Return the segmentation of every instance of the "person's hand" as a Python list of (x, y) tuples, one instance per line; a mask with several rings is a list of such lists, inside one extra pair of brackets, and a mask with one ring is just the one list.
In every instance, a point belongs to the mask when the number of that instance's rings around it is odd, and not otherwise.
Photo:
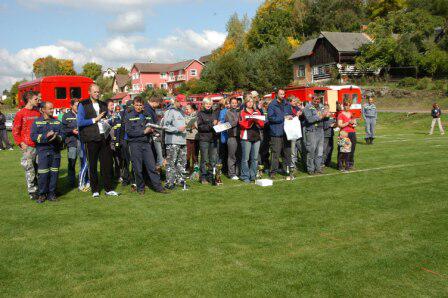
[(99, 114), (95, 119), (95, 123), (99, 122), (99, 120), (100, 120), (104, 117), (105, 113), (106, 112), (103, 112)]
[(155, 130), (151, 127), (146, 127), (144, 131), (144, 134), (149, 134), (153, 132)]
[(180, 132), (184, 132), (186, 130), (186, 126), (182, 126), (178, 128), (179, 133)]
[(302, 114), (303, 113), (302, 110), (299, 110), (296, 114), (297, 117), (300, 117)]
[(75, 135), (78, 135), (79, 133), (78, 129), (75, 129), (71, 132)]
[(294, 118), (290, 115), (286, 115), (288, 116), (285, 116), (285, 120), (291, 120)]
[(219, 121), (218, 120), (214, 120), (213, 123), (213, 125), (218, 125)]
[(46, 135), (47, 139), (51, 138), (55, 133), (53, 132), (55, 131), (50, 130), (52, 131), (49, 131)]
[(23, 142), (22, 141), (19, 145), (19, 148), (22, 150), (26, 150), (28, 146)]

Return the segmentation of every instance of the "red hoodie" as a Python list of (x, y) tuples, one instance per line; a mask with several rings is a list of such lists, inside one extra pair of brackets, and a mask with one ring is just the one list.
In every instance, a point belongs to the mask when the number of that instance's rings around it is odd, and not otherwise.
[(37, 118), (41, 116), (40, 112), (34, 109), (30, 110), (26, 108), (22, 108), (16, 115), (14, 119), (12, 131), (14, 141), (19, 147), (22, 142), (31, 147), (35, 147), (35, 142), (32, 141), (30, 135), (31, 131), (31, 127), (33, 123)]
[(239, 122), (240, 128), (240, 134), (241, 140), (246, 140), (251, 142), (255, 142), (261, 140), (260, 131), (264, 126), (264, 121), (253, 119), (246, 119), (246, 116), (254, 115), (258, 115), (262, 116), (263, 114), (259, 110), (255, 110), (251, 113), (245, 109), (241, 111), (240, 116)]

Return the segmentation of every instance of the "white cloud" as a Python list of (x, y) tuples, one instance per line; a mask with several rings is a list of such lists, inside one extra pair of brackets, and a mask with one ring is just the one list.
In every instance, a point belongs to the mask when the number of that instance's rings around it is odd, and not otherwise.
[(205, 30), (199, 33), (192, 30), (178, 30), (173, 34), (152, 44), (152, 46), (147, 46), (151, 43), (144, 37), (139, 35), (121, 36), (117, 36), (109, 39), (90, 48), (77, 41), (67, 40), (59, 40), (55, 45), (46, 45), (33, 48), (26, 48), (14, 53), (8, 51), (0, 48), (0, 90), (9, 89), (14, 82), (23, 78), (31, 79), (32, 63), (38, 58), (50, 55), (57, 58), (70, 59), (74, 61), (75, 68), (80, 71), (85, 63), (90, 62), (95, 62), (104, 66), (102, 68), (124, 66), (129, 68), (132, 63), (137, 62), (146, 62), (151, 61), (165, 63), (178, 61), (182, 59), (199, 58), (199, 56), (207, 54), (212, 50), (220, 46), (224, 40), (226, 35), (225, 33), (209, 30)]
[(113, 32), (124, 33), (139, 32), (144, 31), (145, 27), (144, 16), (142, 12), (138, 11), (130, 11), (122, 14), (119, 14), (113, 22), (108, 24), (108, 29)]

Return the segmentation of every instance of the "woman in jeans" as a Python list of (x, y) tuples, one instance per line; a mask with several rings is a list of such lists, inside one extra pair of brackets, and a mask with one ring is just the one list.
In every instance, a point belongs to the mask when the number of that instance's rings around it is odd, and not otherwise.
[(212, 174), (208, 172), (207, 168), (208, 164), (212, 169), (216, 164), (217, 160), (218, 148), (218, 135), (214, 132), (213, 126), (217, 125), (218, 121), (219, 111), (212, 111), (212, 101), (208, 98), (203, 98), (203, 108), (198, 114), (197, 121), (197, 125), (198, 129), (200, 150), (201, 160), (201, 184), (208, 184), (207, 178)]
[(350, 111), (350, 108), (353, 102), (349, 99), (344, 99), (343, 104), (343, 110), (338, 114), (337, 119), (337, 123), (339, 128), (343, 131), (347, 132), (352, 145), (351, 151), (349, 155), (348, 166), (347, 164), (349, 170), (354, 170), (354, 156), (356, 144), (356, 132), (355, 128), (357, 124), (357, 122)]
[(264, 115), (255, 107), (255, 102), (251, 95), (248, 95), (245, 99), (245, 107), (241, 112), (239, 122), (242, 153), (241, 168), (241, 180), (247, 183), (255, 181), (258, 167), (258, 159), (261, 137), (261, 132), (264, 126), (264, 121), (250, 117), (256, 116), (260, 116)]

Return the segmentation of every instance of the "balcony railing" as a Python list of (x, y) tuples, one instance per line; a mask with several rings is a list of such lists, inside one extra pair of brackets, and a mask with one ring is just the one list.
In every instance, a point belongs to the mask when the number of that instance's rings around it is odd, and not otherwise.
[(173, 82), (185, 80), (185, 76), (183, 75), (179, 75), (175, 76), (171, 76), (167, 78), (169, 79), (166, 81), (170, 82)]

